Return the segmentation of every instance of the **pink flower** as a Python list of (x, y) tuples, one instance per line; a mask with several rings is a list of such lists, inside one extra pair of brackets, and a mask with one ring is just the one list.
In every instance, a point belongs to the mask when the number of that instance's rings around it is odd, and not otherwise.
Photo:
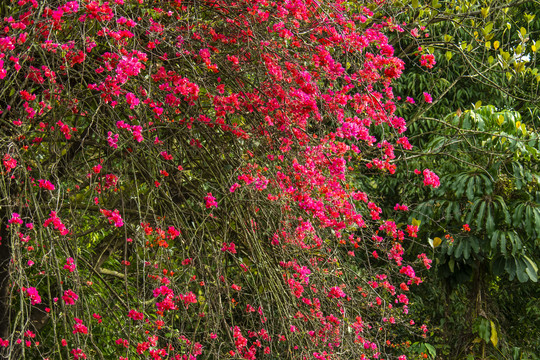
[(235, 244), (236, 243), (232, 242), (229, 244), (228, 245), (225, 241), (222, 246), (221, 251), (225, 252), (226, 251), (232, 254), (236, 254)]
[(129, 105), (130, 105), (130, 109), (134, 109), (140, 102), (140, 100), (132, 93), (130, 92), (126, 94), (126, 100)]
[(340, 287), (334, 286), (336, 287), (332, 287), (328, 293), (328, 298), (342, 298), (346, 296), (346, 295)]
[(40, 188), (43, 188), (50, 191), (55, 190), (55, 187), (50, 181), (41, 179), (37, 181)]
[(290, 331), (292, 332), (296, 332), (297, 330), (297, 328), (293, 325), (290, 326)]
[(110, 224), (114, 223), (116, 227), (121, 227), (124, 225), (123, 220), (119, 213), (119, 210), (116, 209), (113, 211), (108, 210), (104, 209), (100, 209), (101, 213), (108, 218)]
[(407, 231), (410, 237), (417, 237), (417, 233), (419, 229), (418, 230), (418, 226), (411, 225), (407, 225)]
[(93, 319), (96, 319), (98, 323), (102, 323), (102, 319), (100, 315), (95, 313), (94, 313), (91, 315), (95, 318)]
[(421, 65), (431, 69), (436, 63), (435, 58), (433, 54), (423, 54), (420, 61)]
[(29, 298), (30, 298), (32, 306), (33, 305), (35, 305), (41, 303), (41, 298), (39, 295), (38, 291), (35, 287), (31, 287), (26, 289), (26, 293)]
[(62, 298), (66, 304), (67, 305), (74, 305), (75, 303), (78, 299), (78, 295), (70, 289), (64, 291), (64, 296), (63, 294)]
[(76, 266), (73, 258), (71, 257), (67, 259), (66, 258), (66, 263), (63, 268), (69, 271), (69, 272), (73, 272), (76, 268)]
[(10, 220), (8, 220), (8, 223), (13, 224), (13, 223), (18, 224), (23, 224), (23, 220), (21, 219), (19, 214), (17, 213), (12, 213), (12, 216)]
[(432, 103), (433, 100), (431, 95), (429, 93), (425, 92), (423, 92), (425, 102), (428, 103)]
[(423, 170), (424, 180), (424, 186), (431, 186), (434, 188), (440, 187), (440, 183), (439, 178), (435, 173), (428, 169)]
[(46, 220), (42, 226), (47, 227), (52, 223), (55, 228), (55, 229), (59, 230), (61, 235), (67, 235), (69, 232), (66, 227), (62, 222), (60, 218), (57, 215), (55, 211), (51, 211), (49, 219)]
[(212, 194), (210, 191), (204, 198), (205, 202), (205, 205), (207, 209), (212, 207), (216, 207), (217, 209), (217, 204), (216, 199)]
[(134, 320), (143, 320), (144, 316), (142, 312), (137, 312), (136, 310), (132, 309), (131, 309), (128, 314), (128, 318), (129, 317)]
[(77, 318), (74, 318), (75, 322), (76, 322), (73, 327), (73, 334), (79, 333), (84, 334), (88, 334), (88, 328), (84, 325), (82, 320)]
[(6, 172), (8, 172), (8, 173), (12, 170), (17, 166), (17, 161), (8, 154), (5, 154), (3, 160), (4, 167), (6, 168)]

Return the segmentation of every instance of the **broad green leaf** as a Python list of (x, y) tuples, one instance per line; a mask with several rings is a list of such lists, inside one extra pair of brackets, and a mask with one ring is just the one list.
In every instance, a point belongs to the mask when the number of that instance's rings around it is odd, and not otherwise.
[(526, 271), (527, 267), (524, 261), (520, 258), (515, 258), (516, 268), (516, 275), (519, 281), (522, 283), (526, 282), (529, 278), (528, 274)]
[(486, 223), (486, 230), (488, 233), (489, 234), (493, 233), (495, 229), (495, 223), (494, 218), (492, 214), (491, 205), (488, 205), (488, 209)]
[(476, 225), (479, 230), (483, 227), (483, 221), (486, 208), (486, 202), (484, 201), (482, 201), (480, 206), (476, 220)]
[(464, 245), (464, 241), (459, 241), (458, 245), (455, 247), (454, 254), (455, 258), (459, 259), (461, 256), (463, 252)]
[(451, 272), (454, 273), (455, 266), (455, 262), (454, 258), (452, 258), (448, 261), (448, 265)]
[[(501, 232), (500, 237), (500, 245), (501, 251), (505, 256), (507, 252), (506, 243), (506, 234), (503, 232)], [(493, 246), (492, 248), (494, 248)]]
[(427, 344), (424, 344), (430, 355), (434, 358), (436, 358), (436, 351), (435, 347), (430, 344), (426, 343)]
[(538, 268), (534, 261), (525, 255), (523, 255), (523, 259), (526, 265), (526, 272), (529, 277), (533, 282), (537, 282), (538, 281), (538, 277), (537, 272), (538, 272)]
[(464, 243), (463, 246), (463, 255), (464, 259), (468, 260), (470, 256), (470, 244), (468, 243)]
[(468, 182), (467, 185), (466, 190), (466, 194), (469, 201), (472, 201), (474, 197), (474, 187), (475, 177), (471, 177)]

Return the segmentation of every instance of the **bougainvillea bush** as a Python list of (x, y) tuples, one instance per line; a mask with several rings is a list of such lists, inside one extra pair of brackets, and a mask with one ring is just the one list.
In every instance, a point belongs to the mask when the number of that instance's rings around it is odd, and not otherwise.
[[(362, 171), (390, 177), (399, 165), (393, 147), (408, 148), (405, 120), (394, 115), (399, 102), (390, 85), (403, 72), (403, 62), (395, 56), (386, 34), (403, 31), (393, 20), (373, 15), (381, 4), (364, 5), (339, 1), (240, 0), (166, 1), (133, 0), (91, 1), (16, 0), (2, 5), (0, 45), (1, 169), (0, 350), (4, 359), (308, 359), (406, 359), (402, 337), (406, 326), (411, 337), (425, 335), (427, 327), (409, 316), (407, 291), (422, 281), (414, 271), (431, 265), (424, 253), (404, 258), (404, 244), (415, 237), (419, 227), (382, 218), (382, 210), (372, 199), (377, 195), (355, 188), (351, 179)], [(438, 177), (428, 169), (410, 169), (421, 185), (438, 187)], [(407, 204), (399, 204), (385, 213), (407, 211)]]

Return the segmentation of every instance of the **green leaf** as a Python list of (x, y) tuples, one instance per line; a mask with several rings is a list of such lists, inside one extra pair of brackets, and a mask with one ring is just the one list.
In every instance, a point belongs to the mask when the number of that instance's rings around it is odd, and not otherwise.
[(480, 318), (480, 320), (477, 326), (477, 332), (480, 338), (486, 342), (487, 343), (489, 342), (490, 338), (490, 325), (488, 320), (484, 318)]
[(472, 237), (470, 243), (471, 247), (475, 253), (479, 253), (480, 249), (480, 244), (478, 238), (474, 237)]
[(465, 241), (459, 241), (459, 242), (454, 251), (454, 254), (455, 258), (460, 258), (463, 252), (464, 242)]
[(434, 358), (436, 358), (436, 351), (435, 347), (434, 347), (430, 344), (426, 343), (424, 344), (426, 348), (430, 355)]
[(526, 265), (526, 272), (529, 277), (533, 282), (537, 282), (538, 281), (538, 277), (537, 272), (538, 274), (538, 268), (534, 261), (525, 255), (523, 255), (523, 260)]
[(526, 271), (527, 266), (526, 265), (524, 261), (520, 258), (515, 258), (516, 266), (516, 273), (518, 280), (522, 283), (526, 282), (529, 278), (529, 277)]
[(491, 207), (491, 205), (488, 206), (488, 211), (486, 223), (486, 230), (488, 234), (493, 233), (495, 229), (495, 223), (494, 218), (492, 214)]
[(472, 201), (474, 197), (474, 186), (475, 178), (474, 176), (469, 179), (466, 189), (466, 195), (469, 201)]
[(463, 246), (463, 255), (464, 259), (468, 260), (470, 256), (470, 244), (468, 243), (464, 243)]
[(495, 249), (497, 245), (497, 241), (499, 237), (500, 233), (499, 231), (495, 231), (492, 236), (491, 239), (490, 245), (492, 249)]
[(511, 282), (514, 278), (516, 274), (516, 265), (515, 258), (513, 257), (509, 257), (511, 258), (506, 259), (505, 266), (505, 270), (509, 275), (509, 279)]
[(501, 232), (500, 237), (500, 245), (501, 251), (505, 256), (507, 252), (506, 243), (506, 236), (504, 232)]
[(486, 202), (484, 201), (482, 201), (480, 206), (476, 220), (476, 225), (478, 230), (481, 230), (482, 228), (483, 221), (482, 221), (484, 217), (486, 206)]

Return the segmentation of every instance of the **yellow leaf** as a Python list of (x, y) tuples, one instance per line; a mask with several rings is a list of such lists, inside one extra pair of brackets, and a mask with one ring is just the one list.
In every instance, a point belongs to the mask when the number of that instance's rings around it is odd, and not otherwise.
[(500, 42), (498, 41), (494, 41), (493, 46), (493, 47), (496, 51), (499, 47), (500, 45)]
[(474, 108), (475, 110), (479, 108), (480, 108), (481, 104), (482, 106), (482, 101), (480, 100), (476, 102), (474, 106)]
[(481, 13), (484, 18), (486, 18), (489, 13), (490, 7), (486, 7), (488, 8), (481, 8)]
[(433, 240), (433, 247), (437, 247), (441, 245), (442, 241), (442, 239), (438, 237), (435, 237)]
[(521, 124), (520, 129), (521, 127), (522, 134), (526, 136), (528, 134), (525, 124)]
[(447, 51), (445, 55), (447, 60), (449, 61), (449, 59), (450, 61), (453, 55), (451, 51)]
[(412, 224), (413, 226), (417, 226), (419, 227), (421, 223), (421, 221), (414, 218), (413, 217)]
[(492, 42), (488, 41), (485, 43), (486, 50), (487, 48), (489, 50), (491, 47), (491, 43)]
[(518, 121), (516, 123), (516, 128), (519, 129), (520, 129), (521, 125), (521, 123), (522, 122)]
[(498, 116), (497, 122), (499, 125), (500, 127), (504, 122), (504, 117), (502, 114)]
[(496, 329), (496, 327), (493, 321), (490, 321), (491, 327), (491, 334), (490, 339), (494, 346), (496, 347), (498, 342), (498, 337)]

